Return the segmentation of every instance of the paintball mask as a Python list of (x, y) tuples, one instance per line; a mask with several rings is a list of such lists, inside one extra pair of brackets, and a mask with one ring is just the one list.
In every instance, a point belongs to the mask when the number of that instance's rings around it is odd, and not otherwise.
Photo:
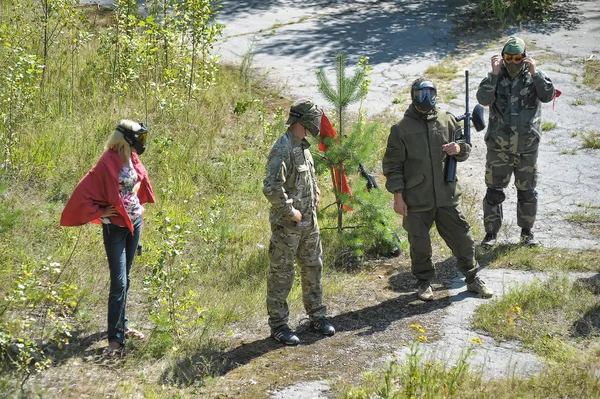
[(322, 110), (309, 99), (302, 99), (293, 103), (290, 108), (289, 117), (287, 121), (288, 125), (298, 122), (311, 133), (312, 136), (316, 136), (319, 134), (322, 115)]
[(146, 146), (147, 134), (148, 130), (143, 123), (139, 123), (140, 129), (136, 131), (131, 130), (121, 125), (117, 126), (116, 130), (122, 133), (126, 142), (132, 147), (136, 149), (137, 154), (140, 155), (145, 151)]
[(419, 111), (423, 113), (428, 113), (434, 109), (435, 107), (437, 96), (437, 91), (435, 85), (430, 81), (426, 80), (422, 80), (414, 83), (411, 89), (411, 95), (413, 106)]

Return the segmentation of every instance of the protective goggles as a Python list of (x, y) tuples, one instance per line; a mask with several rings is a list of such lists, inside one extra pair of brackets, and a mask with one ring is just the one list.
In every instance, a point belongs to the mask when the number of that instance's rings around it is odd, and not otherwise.
[(515, 63), (519, 63), (524, 58), (524, 54), (510, 54), (504, 53), (503, 56), (504, 61), (511, 62), (509, 61), (514, 61)]
[(116, 130), (124, 134), (124, 136), (134, 138), (137, 143), (138, 141), (141, 145), (145, 145), (147, 140), (147, 136), (148, 130), (144, 124), (140, 122), (140, 129), (137, 131), (133, 131), (122, 126), (117, 126)]
[(137, 133), (136, 131), (136, 140), (142, 144), (143, 145), (145, 145), (147, 140), (147, 131), (141, 132), (140, 134), (139, 130)]
[(428, 99), (433, 100), (436, 98), (437, 92), (435, 88), (427, 87), (423, 87), (425, 88), (418, 89), (415, 96), (417, 101), (422, 103), (425, 99), (430, 98)]

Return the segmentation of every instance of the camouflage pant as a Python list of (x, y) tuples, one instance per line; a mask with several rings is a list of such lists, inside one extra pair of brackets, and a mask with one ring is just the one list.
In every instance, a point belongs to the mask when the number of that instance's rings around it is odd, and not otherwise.
[(269, 317), (269, 325), (273, 329), (288, 323), (289, 311), (287, 299), (294, 281), (294, 260), (297, 260), (300, 270), (304, 308), (311, 319), (316, 319), (325, 316), (326, 308), (322, 302), (322, 252), (319, 229), (315, 222), (313, 227), (305, 229), (289, 228), (273, 224), (271, 225), (272, 235), (269, 248), (270, 266), (267, 282), (267, 309)]
[(505, 198), (503, 190), (510, 182), (512, 174), (514, 173), (514, 184), (517, 190), (517, 224), (522, 228), (531, 229), (535, 221), (537, 210), (537, 193), (535, 189), (537, 181), (537, 151), (523, 154), (515, 154), (499, 151), (488, 150), (486, 160), (486, 168), (485, 181), (488, 188), (483, 202), (484, 220), (484, 226), (486, 233), (497, 233), (501, 227), (503, 214), (502, 203)]
[(403, 227), (407, 231), (409, 240), (412, 271), (413, 275), (419, 280), (429, 280), (434, 277), (435, 271), (432, 259), (432, 249), (430, 237), (430, 231), (434, 222), (439, 233), (453, 253), (457, 260), (457, 268), (465, 277), (468, 283), (474, 278), (477, 272), (478, 264), (475, 258), (474, 243), (469, 224), (461, 213), (460, 208), (456, 207), (444, 207), (422, 212), (409, 212), (403, 219)]

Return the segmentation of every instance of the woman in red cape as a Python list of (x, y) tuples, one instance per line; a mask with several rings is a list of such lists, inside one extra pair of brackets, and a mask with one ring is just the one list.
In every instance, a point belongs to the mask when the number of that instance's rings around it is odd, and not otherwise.
[(128, 320), (125, 313), (127, 294), (130, 284), (129, 276), (134, 257), (139, 243), (142, 227), (143, 204), (156, 202), (146, 170), (138, 158), (145, 150), (147, 130), (143, 124), (127, 120), (122, 120), (106, 142), (105, 151), (97, 163), (78, 184), (63, 210), (60, 223), (63, 226), (79, 226), (89, 222), (102, 224), (104, 244), (110, 270), (110, 290), (108, 302), (108, 346), (106, 352), (109, 357), (119, 354), (125, 344), (125, 334), (142, 338), (142, 333), (128, 327)]

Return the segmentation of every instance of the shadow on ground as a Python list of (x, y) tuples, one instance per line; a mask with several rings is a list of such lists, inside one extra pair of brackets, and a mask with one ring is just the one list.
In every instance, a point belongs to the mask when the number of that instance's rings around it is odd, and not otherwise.
[[(341, 345), (351, 336), (358, 339), (373, 336), (370, 340), (378, 341), (377, 334), (387, 335), (386, 331), (393, 323), (416, 316), (425, 315), (450, 305), (450, 299), (446, 296), (432, 302), (422, 302), (417, 300), (414, 287), (417, 282), (410, 273), (402, 272), (390, 276), (388, 286), (382, 289), (400, 293), (399, 295), (371, 306), (339, 314), (329, 319), (337, 331), (334, 337), (328, 338), (311, 330), (308, 321), (301, 324), (295, 331), (301, 338), (301, 343), (298, 347), (287, 350), (279, 343), (269, 337), (242, 344), (228, 351), (202, 351), (181, 359), (163, 373), (160, 381), (164, 384), (171, 384), (177, 386), (188, 386), (201, 383), (207, 377), (223, 376), (235, 369), (248, 364), (260, 357), (265, 356), (274, 351), (278, 353), (276, 359), (271, 357), (272, 368), (297, 358), (310, 355), (302, 350), (318, 353), (322, 351), (325, 347), (310, 348), (327, 338), (326, 346), (331, 351)], [(447, 260), (442, 268), (450, 268), (455, 262)]]
[[(573, 323), (572, 330), (572, 338), (586, 338), (592, 335), (596, 335), (600, 334), (600, 303), (597, 303), (594, 307), (584, 314), (583, 316)], [(598, 297), (600, 294), (600, 274), (591, 277), (578, 279), (576, 283), (589, 290)]]
[[(447, 55), (456, 49), (448, 29), (439, 29), (438, 24), (449, 24), (447, 17), (460, 2), (456, 0), (436, 1), (419, 1), (413, 0), (400, 2), (384, 1), (342, 10), (337, 15), (325, 16), (278, 28), (275, 34), (270, 34), (255, 42), (254, 53), (271, 55), (277, 57), (310, 57), (321, 53), (323, 49), (331, 49), (331, 56), (342, 50), (352, 56), (368, 56), (370, 64), (376, 64), (395, 61), (410, 62), (421, 57), (441, 52)], [(252, 13), (293, 2), (280, 0), (266, 3), (251, 1), (224, 1), (221, 16), (227, 18), (242, 18), (239, 14)], [(316, 8), (345, 4), (343, 1), (314, 1), (303, 2), (303, 7), (315, 6)], [(294, 17), (290, 16), (292, 23)]]

